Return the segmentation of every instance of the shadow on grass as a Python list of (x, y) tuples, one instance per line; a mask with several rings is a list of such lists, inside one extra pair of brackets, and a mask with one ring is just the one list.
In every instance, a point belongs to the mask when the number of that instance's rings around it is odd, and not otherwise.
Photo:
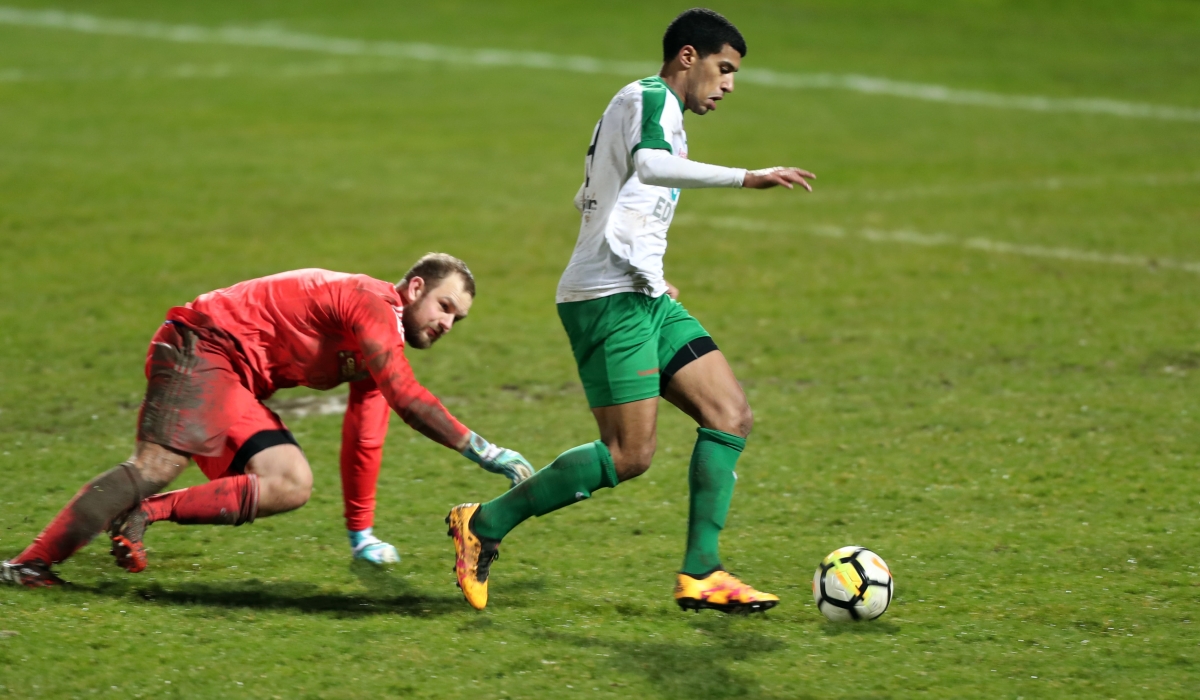
[(541, 631), (542, 638), (553, 643), (569, 644), (584, 649), (603, 649), (606, 660), (620, 674), (640, 674), (658, 688), (662, 697), (679, 698), (698, 697), (706, 700), (724, 698), (750, 698), (802, 700), (815, 697), (800, 688), (792, 688), (783, 694), (767, 690), (750, 674), (731, 670), (729, 664), (735, 661), (749, 661), (786, 648), (780, 640), (750, 631), (734, 629), (740, 621), (718, 618), (693, 623), (697, 638), (687, 641), (657, 638), (630, 640), (607, 639), (564, 632)]
[(822, 634), (829, 637), (847, 635), (854, 637), (860, 637), (872, 635), (894, 635), (900, 633), (900, 626), (890, 622), (874, 620), (867, 622), (854, 623), (838, 622), (825, 622), (821, 629)]
[[(350, 570), (374, 597), (404, 597), (412, 594), (411, 588), (405, 579), (397, 576), (386, 568), (377, 566), (363, 561), (356, 561), (351, 564)], [(524, 578), (506, 582), (501, 596), (493, 596), (492, 601), (505, 608), (521, 608), (526, 606), (533, 595), (544, 590), (546, 584), (541, 576), (536, 578)], [(455, 586), (453, 575), (448, 574), (445, 581), (446, 598), (459, 602), (461, 610), (470, 610), (469, 606)]]
[(544, 577), (539, 576), (504, 580), (501, 586), (492, 590), (490, 601), (494, 601), (497, 607), (514, 608), (526, 607), (529, 603), (538, 604), (538, 595), (546, 590), (546, 581)]
[(431, 596), (414, 592), (403, 580), (390, 577), (380, 570), (359, 577), (370, 590), (365, 594), (345, 594), (327, 591), (315, 584), (304, 582), (266, 582), (255, 579), (218, 584), (185, 582), (167, 587), (160, 584), (134, 585), (124, 581), (102, 583), (91, 589), (94, 593), (116, 598), (139, 597), (147, 601), (163, 605), (206, 606), (216, 608), (247, 608), (259, 610), (290, 610), (313, 614), (329, 614), (339, 617), (361, 617), (385, 614), (418, 617), (429, 617), (464, 611), (465, 603), (460, 596)]

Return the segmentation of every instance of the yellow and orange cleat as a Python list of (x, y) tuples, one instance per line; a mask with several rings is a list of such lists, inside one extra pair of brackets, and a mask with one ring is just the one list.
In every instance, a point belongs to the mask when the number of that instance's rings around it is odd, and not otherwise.
[(454, 506), (444, 521), (449, 525), (447, 534), (453, 538), (456, 552), (456, 560), (455, 571), (458, 585), (467, 601), (473, 608), (481, 610), (486, 607), (488, 596), (488, 580), (491, 562), (499, 556), (498, 548), (499, 542), (480, 538), (470, 529), (470, 521), (481, 505), (477, 502)]
[(727, 613), (748, 613), (765, 611), (775, 606), (780, 600), (777, 596), (756, 590), (722, 569), (718, 569), (703, 579), (698, 579), (683, 573), (678, 574), (674, 597), (681, 609), (688, 610), (714, 609)]

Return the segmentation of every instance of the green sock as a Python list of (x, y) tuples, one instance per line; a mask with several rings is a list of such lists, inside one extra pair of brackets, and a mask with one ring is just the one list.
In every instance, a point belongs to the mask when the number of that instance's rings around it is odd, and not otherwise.
[(565, 451), (552, 463), (501, 496), (483, 504), (473, 518), (472, 529), (481, 537), (499, 541), (519, 524), (533, 515), (540, 516), (589, 497), (593, 491), (606, 487), (614, 487), (618, 481), (611, 454), (602, 442), (598, 441)]
[(709, 573), (720, 566), (719, 535), (724, 526), (733, 494), (736, 477), (735, 469), (737, 461), (746, 444), (746, 439), (725, 432), (698, 427), (698, 436), (689, 467), (689, 485), (690, 493), (687, 549), (681, 572), (698, 578)]

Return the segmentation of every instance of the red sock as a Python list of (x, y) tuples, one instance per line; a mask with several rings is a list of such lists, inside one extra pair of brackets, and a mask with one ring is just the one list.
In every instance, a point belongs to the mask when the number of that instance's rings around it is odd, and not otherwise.
[(156, 495), (142, 501), (141, 507), (148, 515), (147, 523), (163, 520), (168, 520), (182, 524), (240, 525), (255, 520), (258, 507), (258, 477), (252, 474), (221, 478), (205, 484)]
[(33, 542), (19, 555), (10, 561), (15, 562), (27, 562), (38, 560), (48, 564), (56, 564), (65, 560), (89, 542), (96, 533), (94, 529), (81, 527), (80, 519), (73, 506), (91, 486), (85, 486), (55, 517), (37, 536)]
[(136, 504), (142, 493), (154, 493), (154, 486), (143, 481), (131, 463), (125, 463), (98, 476), (84, 486), (41, 532), (30, 546), (11, 561), (18, 562), (42, 561), (47, 564), (56, 564), (65, 560), (89, 542), (94, 536), (108, 527), (112, 519)]

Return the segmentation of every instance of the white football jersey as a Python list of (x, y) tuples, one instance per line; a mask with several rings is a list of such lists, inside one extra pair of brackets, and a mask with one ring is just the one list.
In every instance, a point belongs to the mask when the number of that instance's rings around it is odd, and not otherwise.
[(679, 197), (680, 189), (648, 185), (639, 181), (634, 164), (634, 153), (641, 149), (661, 149), (681, 158), (687, 158), (687, 141), (683, 123), (683, 102), (658, 75), (626, 85), (611, 101), (596, 126), (585, 161), (585, 180), (574, 201), (582, 216), (579, 236), (571, 259), (559, 282), (557, 303), (594, 299), (622, 292), (639, 292), (656, 298), (667, 291), (662, 265), (667, 245), (667, 234)]

